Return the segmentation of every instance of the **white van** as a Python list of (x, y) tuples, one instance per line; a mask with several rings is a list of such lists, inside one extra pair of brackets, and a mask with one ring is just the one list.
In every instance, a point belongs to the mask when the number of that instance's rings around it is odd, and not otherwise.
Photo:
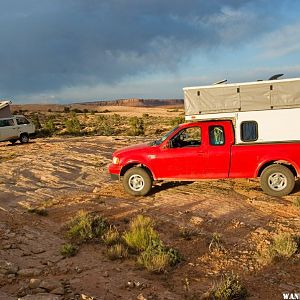
[(15, 115), (13, 116), (4, 118), (0, 118), (0, 142), (5, 141), (9, 141), (14, 144), (18, 139), (21, 143), (28, 143), (30, 135), (31, 135), (36, 132), (35, 131), (35, 126), (27, 119), (22, 115)]

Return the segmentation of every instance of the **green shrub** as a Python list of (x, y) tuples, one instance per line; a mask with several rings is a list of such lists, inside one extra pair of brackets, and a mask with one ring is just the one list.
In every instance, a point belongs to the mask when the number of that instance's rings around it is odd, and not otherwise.
[(61, 248), (60, 252), (62, 256), (66, 257), (70, 257), (75, 256), (78, 251), (78, 248), (71, 244), (67, 243), (68, 244), (64, 244)]
[(237, 275), (232, 274), (228, 275), (223, 275), (219, 283), (217, 283), (213, 291), (213, 295), (215, 299), (226, 300), (232, 300), (245, 299), (247, 295), (247, 291), (246, 290), (240, 282), (239, 278)]
[(45, 133), (49, 135), (53, 135), (56, 130), (56, 127), (55, 126), (53, 117), (49, 117), (47, 121), (45, 123), (43, 127), (44, 134)]
[(97, 238), (101, 238), (105, 232), (108, 226), (107, 221), (101, 216), (97, 215), (93, 213), (89, 213), (84, 211), (80, 211), (70, 222), (69, 227), (67, 234), (68, 237), (73, 239), (76, 238), (80, 240), (91, 240)]
[(72, 115), (70, 119), (65, 120), (65, 125), (67, 132), (67, 133), (75, 135), (77, 135), (81, 133), (81, 125), (79, 121), (79, 120), (76, 115)]
[(109, 259), (114, 260), (119, 259), (123, 259), (128, 257), (128, 250), (123, 244), (119, 243), (117, 243), (108, 248), (107, 253)]

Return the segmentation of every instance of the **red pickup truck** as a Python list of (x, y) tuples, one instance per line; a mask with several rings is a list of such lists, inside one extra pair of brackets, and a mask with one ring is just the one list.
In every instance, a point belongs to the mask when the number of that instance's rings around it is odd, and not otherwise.
[(264, 192), (273, 196), (283, 196), (291, 193), (294, 188), (296, 178), (300, 173), (300, 142), (258, 143), (235, 144), (234, 130), (232, 121), (204, 121), (181, 124), (158, 140), (151, 143), (132, 146), (113, 152), (113, 163), (108, 167), (112, 179), (123, 179), (124, 190), (133, 195), (146, 195), (151, 189), (154, 181), (160, 180), (177, 181), (192, 181), (200, 179), (229, 178), (253, 178), (260, 177), (261, 186)]

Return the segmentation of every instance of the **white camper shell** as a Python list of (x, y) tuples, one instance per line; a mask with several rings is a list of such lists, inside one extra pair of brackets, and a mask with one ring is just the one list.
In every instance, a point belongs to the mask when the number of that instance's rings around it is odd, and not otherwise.
[(0, 101), (0, 142), (7, 141), (14, 143), (18, 140), (22, 143), (26, 143), (29, 141), (29, 137), (35, 132), (35, 126), (27, 119), (22, 115), (11, 115), (9, 104), (12, 102), (8, 101)]
[(295, 79), (273, 80), (243, 83), (229, 84), (223, 84), (208, 86), (190, 87), (184, 88), (185, 117), (186, 121), (213, 120), (221, 119), (232, 120), (235, 131), (235, 144), (254, 143), (264, 143), (300, 141), (300, 77)]

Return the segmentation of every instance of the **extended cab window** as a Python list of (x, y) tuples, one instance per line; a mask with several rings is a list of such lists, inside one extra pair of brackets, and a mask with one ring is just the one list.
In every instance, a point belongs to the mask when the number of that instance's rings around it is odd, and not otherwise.
[(215, 146), (220, 145), (224, 145), (225, 144), (225, 140), (224, 129), (222, 126), (210, 126), (209, 129), (209, 137), (210, 145), (214, 145)]
[(16, 117), (17, 124), (20, 125), (29, 124), (30, 123), (26, 118), (22, 117), (18, 117), (17, 119)]
[(256, 141), (258, 138), (258, 126), (256, 121), (245, 121), (241, 123), (241, 140), (245, 142), (247, 142)]
[(171, 148), (172, 148), (193, 147), (198, 146), (201, 144), (201, 128), (196, 126), (192, 127), (186, 128), (182, 130), (173, 138), (172, 139), (170, 143)]
[(13, 119), (7, 119), (5, 120), (0, 120), (0, 127), (4, 127), (13, 126), (15, 125)]

